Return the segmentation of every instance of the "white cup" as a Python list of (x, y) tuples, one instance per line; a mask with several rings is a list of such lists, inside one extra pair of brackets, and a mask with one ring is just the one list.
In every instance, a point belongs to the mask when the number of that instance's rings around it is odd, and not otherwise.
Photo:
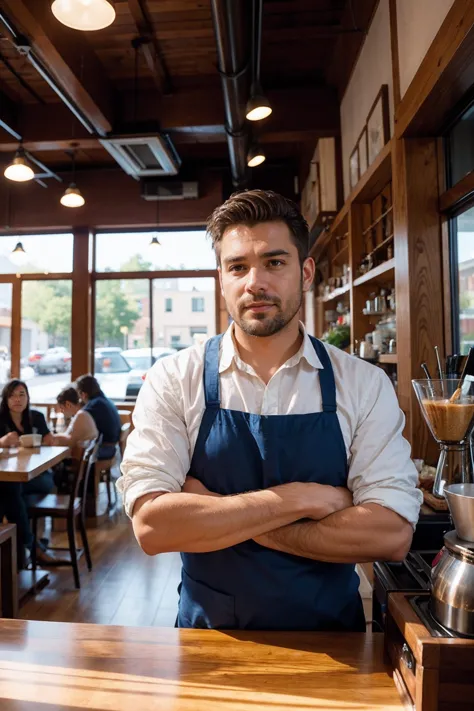
[(24, 434), (19, 437), (20, 445), (25, 448), (34, 447), (40, 447), (42, 442), (42, 435), (38, 434)]

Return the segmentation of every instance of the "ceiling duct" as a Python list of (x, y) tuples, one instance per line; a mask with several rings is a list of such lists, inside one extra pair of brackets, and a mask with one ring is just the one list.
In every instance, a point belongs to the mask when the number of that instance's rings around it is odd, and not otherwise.
[(254, 3), (232, 0), (211, 0), (211, 4), (218, 59), (218, 68), (221, 78), (225, 109), (226, 129), (233, 186), (242, 187), (247, 183), (247, 153), (249, 140), (245, 116), (245, 108), (249, 93), (251, 73), (252, 11)]
[(100, 143), (126, 172), (137, 180), (144, 177), (171, 175), (176, 175), (181, 165), (181, 161), (169, 137), (163, 134), (133, 136), (125, 135), (108, 137), (99, 139)]
[(190, 199), (197, 199), (199, 196), (197, 181), (142, 181), (141, 188), (141, 197), (148, 201), (170, 201)]

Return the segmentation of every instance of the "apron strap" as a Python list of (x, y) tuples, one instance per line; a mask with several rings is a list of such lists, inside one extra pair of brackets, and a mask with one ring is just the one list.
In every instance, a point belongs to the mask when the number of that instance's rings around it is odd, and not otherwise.
[(203, 376), (206, 408), (211, 408), (220, 409), (220, 403), (219, 370), (219, 351), (222, 334), (207, 340), (205, 348), (204, 371)]
[(311, 336), (309, 336), (318, 357), (322, 364), (323, 368), (319, 370), (319, 375), (322, 399), (322, 408), (323, 412), (329, 413), (337, 411), (336, 396), (336, 389), (334, 373), (328, 352), (322, 342)]

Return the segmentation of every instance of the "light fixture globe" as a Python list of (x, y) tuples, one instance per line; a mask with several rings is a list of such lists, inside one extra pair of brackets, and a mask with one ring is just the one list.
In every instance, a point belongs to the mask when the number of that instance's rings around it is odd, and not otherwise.
[(259, 88), (254, 91), (252, 91), (251, 96), (247, 103), (246, 110), (246, 118), (251, 121), (259, 121), (268, 117), (272, 112), (272, 108), (267, 98), (263, 94)]
[(52, 12), (58, 21), (70, 28), (82, 31), (96, 31), (107, 27), (114, 22), (116, 15), (113, 5), (107, 0), (54, 0), (51, 7)]
[(20, 149), (16, 154), (11, 164), (7, 166), (4, 172), (4, 176), (8, 179), (15, 182), (26, 182), (32, 180), (34, 177), (34, 172)]
[(16, 266), (20, 266), (26, 263), (28, 257), (25, 251), (21, 242), (18, 242), (15, 247), (12, 251), (9, 257), (10, 261), (16, 265)]
[(76, 186), (75, 183), (71, 183), (64, 193), (60, 200), (60, 202), (63, 206), (71, 208), (75, 208), (83, 206), (85, 204), (85, 200), (80, 191)]
[(252, 168), (261, 165), (266, 159), (265, 153), (263, 151), (259, 146), (253, 146), (249, 151), (247, 157), (247, 165)]

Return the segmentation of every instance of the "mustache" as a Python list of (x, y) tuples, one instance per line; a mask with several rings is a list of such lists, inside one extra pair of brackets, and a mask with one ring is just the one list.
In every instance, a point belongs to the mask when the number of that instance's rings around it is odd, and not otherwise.
[(271, 304), (279, 305), (281, 302), (278, 297), (266, 295), (262, 295), (262, 296), (258, 298), (254, 298), (251, 300), (246, 300), (245, 302), (241, 302), (240, 308), (248, 308), (256, 304), (268, 303)]

